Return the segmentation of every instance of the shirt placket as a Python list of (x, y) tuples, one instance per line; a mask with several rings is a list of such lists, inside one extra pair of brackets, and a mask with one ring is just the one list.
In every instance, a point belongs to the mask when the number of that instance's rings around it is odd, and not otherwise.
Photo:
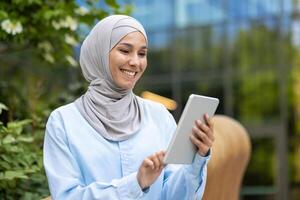
[(123, 177), (124, 176), (126, 176), (134, 172), (135, 170), (132, 168), (134, 160), (132, 158), (132, 152), (133, 150), (131, 145), (125, 141), (126, 142), (121, 142), (119, 143), (120, 155), (122, 170)]

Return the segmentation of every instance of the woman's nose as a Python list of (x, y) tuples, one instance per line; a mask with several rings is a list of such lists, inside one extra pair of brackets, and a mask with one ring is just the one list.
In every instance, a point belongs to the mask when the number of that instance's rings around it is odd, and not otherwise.
[(140, 61), (139, 62), (139, 58), (138, 55), (133, 55), (130, 57), (129, 64), (129, 65), (134, 66), (138, 66)]

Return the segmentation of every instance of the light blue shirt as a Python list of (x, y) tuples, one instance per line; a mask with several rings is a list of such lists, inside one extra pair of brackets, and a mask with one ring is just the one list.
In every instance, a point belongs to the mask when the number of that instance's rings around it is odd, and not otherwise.
[(176, 128), (176, 124), (174, 119), (170, 113), (160, 104), (138, 98), (142, 105), (142, 127), (140, 131), (128, 140), (117, 142), (107, 140), (94, 130), (82, 116), (73, 103), (61, 107), (53, 111), (50, 116), (47, 123), (44, 144), (44, 164), (51, 194), (52, 199), (63, 200), (74, 199), (85, 200), (99, 199), (106, 200), (130, 200), (134, 199), (153, 200), (188, 200), (201, 199), (204, 191), (206, 180), (207, 170), (207, 163), (210, 156), (202, 157), (197, 154), (196, 155), (192, 165), (167, 165), (155, 182), (150, 187), (148, 191), (142, 191), (136, 178), (137, 172), (143, 160), (150, 155), (158, 151), (166, 149)]

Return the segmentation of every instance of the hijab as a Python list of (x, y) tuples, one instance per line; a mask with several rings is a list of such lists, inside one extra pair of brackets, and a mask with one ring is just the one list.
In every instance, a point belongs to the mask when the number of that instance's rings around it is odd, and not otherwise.
[(130, 33), (138, 31), (142, 33), (147, 41), (147, 37), (143, 26), (135, 19), (129, 16), (121, 15), (111, 15), (99, 21), (84, 40), (80, 52), (80, 64), (84, 77), (89, 83), (89, 87), (85, 94), (76, 100), (75, 104), (81, 114), (94, 129), (106, 139), (114, 141), (122, 141), (128, 139), (139, 131), (141, 127), (141, 117), (142, 113), (141, 106), (136, 96), (132, 91), (132, 89), (125, 89), (119, 88), (114, 82), (109, 67), (109, 54), (111, 49), (124, 37)]

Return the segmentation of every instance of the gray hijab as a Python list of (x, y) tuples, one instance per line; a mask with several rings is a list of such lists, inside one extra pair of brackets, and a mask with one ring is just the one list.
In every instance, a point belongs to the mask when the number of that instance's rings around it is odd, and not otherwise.
[(80, 56), (80, 64), (84, 77), (90, 84), (86, 93), (76, 100), (75, 104), (82, 115), (94, 129), (106, 139), (114, 141), (122, 141), (129, 138), (139, 131), (141, 127), (141, 118), (142, 112), (137, 98), (131, 89), (127, 90), (119, 88), (114, 82), (109, 67), (109, 52), (123, 37), (132, 32), (139, 31), (143, 34), (147, 41), (146, 33), (142, 25), (132, 17), (123, 15), (112, 15), (98, 22), (85, 39), (81, 47)]

